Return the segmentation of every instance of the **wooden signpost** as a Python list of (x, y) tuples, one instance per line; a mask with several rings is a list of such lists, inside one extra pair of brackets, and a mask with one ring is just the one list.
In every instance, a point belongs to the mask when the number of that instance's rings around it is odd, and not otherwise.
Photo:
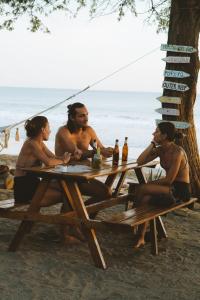
[(191, 125), (189, 123), (185, 122), (177, 121), (165, 120), (161, 120), (157, 119), (156, 121), (156, 125), (157, 125), (162, 122), (169, 122), (173, 123), (176, 128), (179, 129), (186, 129), (190, 127)]
[(164, 61), (168, 63), (190, 63), (190, 57), (180, 56), (168, 56), (164, 58), (161, 59)]
[(193, 53), (197, 51), (197, 49), (196, 49), (191, 46), (179, 45), (175, 45), (161, 44), (161, 48), (159, 48), (163, 51), (181, 52), (186, 53)]
[(167, 115), (178, 116), (180, 115), (180, 113), (178, 109), (166, 108), (159, 108), (155, 110), (157, 112), (163, 115)]
[(165, 96), (162, 96), (155, 98), (162, 103), (166, 103), (177, 104), (181, 104), (181, 98), (179, 97), (171, 97)]
[(190, 89), (189, 88), (186, 84), (185, 84), (173, 82), (168, 81), (164, 81), (162, 85), (163, 88), (166, 89), (174, 90), (184, 92)]
[(181, 78), (185, 78), (190, 76), (190, 74), (183, 71), (169, 70), (166, 69), (164, 72), (164, 76), (166, 77)]

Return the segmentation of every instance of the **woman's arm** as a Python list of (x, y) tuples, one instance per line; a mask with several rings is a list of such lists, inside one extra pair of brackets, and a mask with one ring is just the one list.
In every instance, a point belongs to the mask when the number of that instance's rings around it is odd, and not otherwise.
[(137, 160), (138, 165), (141, 165), (149, 162), (155, 159), (155, 158), (159, 156), (158, 150), (159, 152), (158, 148), (155, 147), (155, 143), (153, 142), (151, 142), (149, 146), (141, 153), (137, 159)]
[[(59, 159), (54, 156), (55, 157), (49, 157), (44, 150), (44, 148), (47, 146), (42, 145), (42, 148), (39, 146), (37, 142), (33, 141), (30, 144), (31, 149), (32, 153), (35, 157), (37, 159), (44, 163), (47, 166), (52, 166), (60, 164), (66, 163), (70, 160), (69, 159), (68, 157), (63, 159)], [(48, 151), (53, 154), (50, 150)]]

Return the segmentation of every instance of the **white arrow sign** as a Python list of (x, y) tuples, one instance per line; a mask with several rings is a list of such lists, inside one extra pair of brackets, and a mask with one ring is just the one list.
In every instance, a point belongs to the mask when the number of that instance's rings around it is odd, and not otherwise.
[(186, 53), (193, 53), (197, 51), (198, 50), (192, 47), (192, 46), (176, 45), (161, 44), (161, 48), (159, 48), (163, 51), (181, 52)]
[(168, 81), (164, 81), (162, 85), (163, 88), (166, 89), (174, 90), (183, 92), (189, 90), (189, 87), (185, 84), (177, 83)]
[(185, 78), (190, 76), (190, 74), (183, 71), (169, 70), (166, 69), (164, 72), (164, 76), (166, 77), (181, 78)]
[(162, 103), (168, 103), (177, 104), (181, 104), (181, 98), (179, 97), (171, 97), (165, 96), (162, 96), (155, 98), (160, 101)]
[(174, 124), (175, 128), (180, 129), (186, 129), (190, 127), (191, 125), (189, 123), (185, 122), (178, 121), (164, 120), (158, 120), (157, 118), (156, 122), (156, 126), (157, 125), (162, 122), (170, 122)]
[(172, 56), (168, 56), (162, 59), (162, 60), (168, 63), (189, 63), (190, 61), (190, 57)]
[(167, 115), (178, 116), (180, 115), (180, 113), (178, 109), (166, 108), (158, 108), (160, 109), (156, 109), (155, 111), (163, 115)]

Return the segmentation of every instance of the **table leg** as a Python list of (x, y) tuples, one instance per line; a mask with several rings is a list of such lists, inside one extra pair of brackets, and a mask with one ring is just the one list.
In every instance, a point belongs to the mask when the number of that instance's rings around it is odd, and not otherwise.
[(150, 228), (151, 244), (151, 251), (153, 255), (157, 255), (158, 253), (157, 235), (156, 222), (155, 217), (154, 219), (150, 221)]
[(112, 174), (108, 176), (105, 182), (105, 186), (106, 185), (110, 188), (111, 188), (117, 176), (117, 174)]
[(160, 216), (156, 218), (156, 224), (158, 233), (158, 237), (161, 238), (166, 238), (168, 237), (167, 234), (164, 224), (161, 217)]
[(120, 177), (114, 192), (113, 191), (113, 196), (116, 197), (117, 197), (121, 189), (123, 184), (126, 177), (127, 171), (125, 171), (121, 173)]
[(145, 178), (144, 171), (141, 169), (143, 168), (136, 168), (135, 171), (135, 173), (137, 177), (139, 184), (147, 183), (146, 176)]
[(77, 183), (75, 182), (69, 181), (65, 181), (67, 182), (62, 182), (62, 186), (65, 186), (64, 192), (68, 198), (71, 204), (72, 202), (74, 207), (74, 208), (80, 220), (81, 220), (83, 233), (84, 233), (87, 240), (88, 244), (95, 266), (104, 269), (106, 268), (106, 264), (97, 239), (95, 230), (87, 228), (86, 224), (84, 223), (89, 222), (89, 216), (88, 214), (84, 203)]
[[(16, 233), (9, 246), (8, 251), (16, 251), (25, 235), (26, 234), (30, 232), (32, 227), (33, 227), (34, 223), (33, 221), (22, 221)], [(49, 182), (48, 180), (42, 180), (38, 187), (36, 192), (32, 200), (27, 212), (38, 212), (40, 209), (40, 204), (45, 193), (47, 189)]]

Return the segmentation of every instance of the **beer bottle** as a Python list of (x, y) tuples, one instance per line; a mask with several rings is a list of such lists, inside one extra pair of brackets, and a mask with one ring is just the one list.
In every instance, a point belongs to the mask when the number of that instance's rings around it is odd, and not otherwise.
[(95, 169), (100, 169), (101, 167), (101, 160), (102, 160), (100, 151), (100, 147), (97, 147), (96, 153), (93, 155), (92, 163), (92, 167)]
[(124, 146), (123, 144), (122, 153), (122, 162), (126, 162), (128, 158), (128, 147), (127, 140), (128, 142), (128, 137), (125, 137)]
[(113, 166), (118, 165), (119, 161), (119, 145), (118, 144), (119, 140), (117, 139), (116, 138), (115, 145), (115, 146), (113, 150)]

